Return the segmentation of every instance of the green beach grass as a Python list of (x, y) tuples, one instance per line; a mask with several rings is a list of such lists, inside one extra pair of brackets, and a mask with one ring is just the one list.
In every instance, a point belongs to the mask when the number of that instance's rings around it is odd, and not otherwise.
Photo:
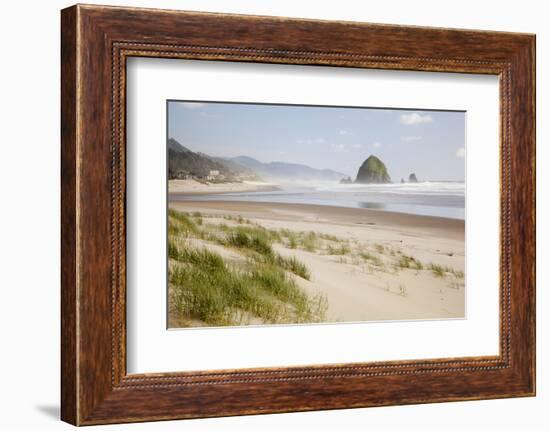
[[(227, 326), (254, 323), (302, 323), (320, 322), (324, 320), (327, 307), (326, 299), (321, 296), (308, 296), (297, 284), (294, 276), (309, 280), (311, 275), (307, 267), (295, 257), (283, 257), (272, 249), (272, 242), (283, 239), (277, 232), (254, 226), (215, 226), (216, 234), (211, 225), (202, 222), (204, 217), (196, 214), (189, 215), (171, 210), (169, 214), (169, 234), (168, 239), (170, 298), (173, 311), (181, 322), (199, 321), (203, 325)], [(205, 246), (197, 247), (186, 242), (191, 238), (207, 241), (238, 251), (244, 257), (239, 263), (229, 262), (223, 257)]]

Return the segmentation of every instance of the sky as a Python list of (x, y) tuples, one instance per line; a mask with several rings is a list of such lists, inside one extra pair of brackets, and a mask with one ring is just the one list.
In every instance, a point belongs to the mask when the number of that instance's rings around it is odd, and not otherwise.
[(373, 154), (384, 162), (393, 181), (397, 182), (414, 172), (419, 180), (444, 180), (463, 181), (465, 176), (465, 112), (337, 107), (324, 107), (301, 105), (277, 105), (168, 101), (168, 136), (193, 151), (221, 157), (249, 156), (264, 162), (280, 161), (303, 164), (320, 169), (328, 168), (349, 175), (354, 179), (360, 166), (369, 155)]

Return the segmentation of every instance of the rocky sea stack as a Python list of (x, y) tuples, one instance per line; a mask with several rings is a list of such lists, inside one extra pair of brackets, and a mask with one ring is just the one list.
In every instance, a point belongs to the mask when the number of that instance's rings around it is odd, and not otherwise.
[(411, 173), (409, 176), (409, 182), (412, 183), (418, 183), (418, 180), (415, 173)]
[(365, 160), (359, 169), (357, 175), (355, 182), (358, 183), (390, 183), (391, 179), (384, 163), (380, 159), (373, 155), (371, 155)]

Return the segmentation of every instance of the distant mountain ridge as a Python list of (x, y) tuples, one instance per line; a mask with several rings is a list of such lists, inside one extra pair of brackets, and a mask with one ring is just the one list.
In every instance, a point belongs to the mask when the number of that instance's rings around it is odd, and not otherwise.
[(173, 138), (168, 139), (168, 149), (177, 153), (187, 153), (192, 151), (185, 147)]
[(171, 137), (168, 141), (168, 171), (169, 179), (180, 178), (185, 178), (188, 176), (198, 178), (205, 178), (209, 176), (212, 171), (216, 171), (220, 174), (226, 177), (233, 178), (239, 176), (254, 176), (253, 172), (239, 165), (227, 163), (222, 159), (211, 157), (203, 153), (193, 152)]
[(204, 179), (211, 176), (212, 171), (217, 172), (220, 177), (226, 180), (259, 179), (282, 181), (294, 180), (311, 181), (339, 181), (347, 175), (330, 169), (318, 169), (302, 164), (277, 161), (265, 163), (248, 156), (241, 156), (229, 158), (213, 157), (201, 152), (194, 152), (171, 137), (168, 141), (168, 164), (169, 178), (189, 178)]
[(302, 164), (292, 163), (277, 161), (265, 163), (251, 157), (245, 156), (240, 156), (226, 159), (227, 160), (253, 170), (262, 177), (267, 179), (282, 180), (305, 180), (338, 181), (345, 177), (345, 174), (329, 169), (318, 169)]

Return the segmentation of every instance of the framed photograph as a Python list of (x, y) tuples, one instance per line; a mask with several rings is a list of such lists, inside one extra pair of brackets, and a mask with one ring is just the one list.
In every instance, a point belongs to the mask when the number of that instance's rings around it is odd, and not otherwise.
[(528, 396), (535, 395), (535, 35), (81, 5), (62, 10), (62, 185), (62, 420), (82, 425)]

